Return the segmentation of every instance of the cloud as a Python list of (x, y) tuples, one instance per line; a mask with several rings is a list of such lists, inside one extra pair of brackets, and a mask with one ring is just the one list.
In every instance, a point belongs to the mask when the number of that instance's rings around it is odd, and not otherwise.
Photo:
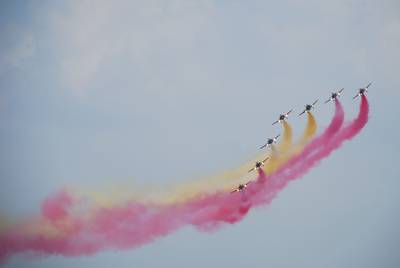
[(209, 18), (214, 6), (211, 1), (192, 1), (122, 1), (117, 4), (106, 1), (98, 1), (94, 6), (92, 1), (83, 1), (67, 4), (66, 8), (59, 7), (51, 11), (51, 31), (56, 36), (57, 42), (56, 47), (60, 72), (63, 79), (70, 88), (76, 91), (86, 91), (91, 87), (102, 68), (119, 67), (118, 61), (127, 62), (135, 68), (141, 69), (146, 68), (168, 49), (175, 50), (190, 50), (192, 46), (197, 46), (197, 35), (209, 22)]

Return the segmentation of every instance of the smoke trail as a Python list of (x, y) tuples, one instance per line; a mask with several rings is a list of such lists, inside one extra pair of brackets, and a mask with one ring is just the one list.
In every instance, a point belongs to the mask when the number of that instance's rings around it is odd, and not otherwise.
[[(15, 230), (0, 237), (0, 260), (19, 252), (33, 251), (42, 254), (60, 254), (66, 256), (74, 256), (89, 255), (108, 248), (124, 249), (133, 248), (152, 241), (156, 238), (166, 235), (183, 226), (192, 223), (203, 229), (210, 228), (212, 224), (215, 228), (221, 222), (228, 222), (233, 223), (243, 218), (247, 213), (250, 207), (244, 203), (241, 195), (232, 195), (225, 192), (221, 192), (195, 199), (184, 204), (177, 204), (158, 206), (133, 202), (124, 205), (111, 208), (99, 208), (88, 218), (79, 218), (67, 213), (62, 215), (57, 213), (56, 218), (46, 219), (52, 222), (60, 220), (63, 224), (57, 224), (56, 228), (61, 232), (58, 236), (48, 236), (41, 234), (25, 234)], [(62, 192), (45, 202), (60, 210), (71, 209), (70, 203), (65, 203), (63, 199), (66, 193)]]
[[(72, 217), (67, 213), (67, 209), (72, 209), (80, 205), (79, 203), (72, 204), (72, 198), (66, 191), (62, 191), (55, 198), (44, 201), (42, 211), (42, 218), (37, 219), (33, 222), (29, 221), (30, 228), (21, 223), (17, 229), (25, 231), (16, 233), (10, 235), (15, 237), (3, 240), (0, 246), (0, 251), (3, 256), (5, 252), (13, 249), (16, 251), (24, 251), (29, 249), (34, 250), (35, 241), (38, 242), (38, 246), (41, 250), (52, 253), (51, 249), (58, 249), (62, 243), (69, 244), (68, 240), (63, 236), (79, 233), (88, 233), (83, 230), (78, 231), (80, 227), (85, 226), (85, 221), (92, 222), (101, 222), (102, 218), (89, 220), (85, 217), (78, 218)], [(289, 125), (285, 121), (283, 139), (286, 145), (291, 144), (292, 131)], [(100, 250), (96, 241), (96, 245), (85, 245), (91, 250), (87, 249), (87, 254)], [(112, 207), (110, 203), (109, 207), (103, 207), (100, 214), (105, 215), (107, 210), (111, 211), (115, 211), (116, 207)], [(315, 120), (308, 120), (306, 130), (315, 128)], [(14, 243), (27, 238), (31, 238), (24, 242), (25, 248), (20, 248)], [(239, 213), (244, 214), (250, 207), (245, 208), (241, 202)], [(66, 249), (65, 256), (74, 255), (73, 250)], [(315, 131), (307, 131), (309, 140), (315, 133)], [(76, 251), (81, 252), (81, 246), (74, 244)], [(238, 207), (236, 203), (229, 202), (232, 206), (231, 209), (235, 209)], [(184, 196), (186, 199), (182, 198), (181, 203), (191, 197), (189, 196)], [(127, 219), (119, 219), (126, 223)], [(225, 209), (223, 215), (226, 215), (226, 207)], [(157, 237), (157, 232), (152, 233)], [(111, 230), (115, 227), (109, 226)], [(199, 194), (199, 188), (196, 193)], [(112, 217), (117, 218), (114, 214)], [(198, 226), (201, 223), (197, 222)], [(233, 183), (230, 187), (232, 189)], [(132, 221), (134, 218), (130, 218)], [(210, 205), (209, 207), (214, 207)], [(79, 240), (79, 238), (74, 239)]]
[[(328, 142), (339, 130), (342, 126), (344, 121), (344, 111), (342, 106), (339, 100), (335, 100), (335, 114), (330, 124), (321, 135), (315, 138), (305, 147), (301, 153), (302, 158), (303, 157), (308, 156), (316, 150), (324, 146), (324, 144)], [(292, 158), (289, 162), (289, 164), (296, 162), (298, 157), (300, 157), (298, 153), (297, 156)]]
[[(98, 204), (102, 206), (109, 207), (126, 202), (130, 200), (135, 200), (145, 202), (172, 203), (183, 202), (201, 193), (208, 192), (213, 192), (217, 190), (228, 190), (243, 182), (256, 179), (256, 173), (248, 174), (248, 170), (252, 168), (255, 162), (264, 160), (269, 154), (260, 154), (252, 160), (238, 167), (210, 177), (204, 178), (199, 178), (190, 182), (171, 187), (150, 188), (145, 186), (135, 185), (133, 192), (131, 186), (120, 187), (112, 186), (108, 186), (106, 191), (98, 191), (77, 189), (74, 192), (81, 196), (90, 196)], [(280, 153), (274, 150), (266, 167), (265, 172), (269, 174), (278, 168), (288, 160), (292, 154), (296, 154), (300, 152), (309, 141), (315, 136), (317, 128), (317, 124), (313, 115), (309, 112), (307, 115), (307, 123), (303, 135), (295, 145), (292, 144), (292, 130), (289, 124), (284, 121), (283, 128), (283, 137), (278, 145)]]
[[(262, 205), (270, 203), (278, 192), (286, 186), (291, 180), (300, 178), (307, 173), (310, 169), (316, 165), (323, 159), (329, 156), (332, 152), (340, 147), (344, 141), (349, 140), (356, 136), (364, 127), (368, 121), (369, 111), (369, 105), (365, 96), (362, 96), (359, 113), (357, 117), (349, 124), (343, 128), (339, 129), (343, 122), (343, 117), (338, 117), (335, 124), (331, 124), (322, 135), (317, 138), (298, 155), (290, 160), (280, 169), (269, 177), (267, 179), (268, 187), (261, 188), (265, 191), (260, 191), (254, 199), (254, 205)], [(338, 111), (342, 110), (340, 102), (336, 100), (336, 107)]]
[(253, 207), (270, 203), (277, 194), (281, 190), (292, 180), (300, 177), (321, 160), (326, 157), (343, 143), (358, 134), (368, 121), (369, 104), (364, 96), (361, 102), (359, 116), (349, 124), (342, 128), (344, 116), (343, 109), (337, 100), (335, 115), (329, 127), (318, 137), (308, 144), (302, 152), (292, 158), (274, 173), (267, 176), (260, 169), (258, 179), (249, 185), (244, 192), (232, 194), (222, 191), (211, 194), (205, 194), (189, 200), (185, 203), (161, 205), (132, 202), (123, 205), (110, 208), (96, 208), (83, 216), (70, 212), (80, 201), (75, 200), (64, 191), (44, 202), (42, 212), (43, 221), (49, 221), (59, 232), (58, 236), (47, 236), (41, 233), (23, 233), (23, 224), (0, 236), (0, 260), (19, 252), (33, 251), (43, 254), (61, 254), (65, 256), (76, 256), (93, 254), (101, 250), (113, 248), (120, 249), (133, 248), (150, 242), (159, 237), (164, 236), (188, 224), (192, 225), (203, 231), (215, 230), (225, 224), (232, 224), (242, 219), (248, 212)]
[(317, 130), (317, 124), (314, 116), (311, 112), (307, 112), (307, 126), (304, 131), (302, 138), (299, 140), (298, 144), (299, 146), (294, 150), (297, 152), (301, 150), (304, 146), (304, 145), (308, 143), (315, 134)]
[[(129, 187), (108, 187), (106, 194), (89, 190), (91, 191), (75, 190), (80, 195), (90, 196), (93, 199), (100, 205), (110, 207), (118, 203), (122, 203), (130, 200), (134, 200), (146, 202), (171, 203), (180, 203), (195, 197), (200, 194), (207, 192), (211, 193), (220, 190), (228, 190), (234, 187), (239, 183), (243, 183), (257, 178), (257, 174), (253, 172), (249, 174), (248, 171), (254, 166), (255, 162), (264, 160), (267, 156), (271, 156), (265, 169), (266, 173), (270, 173), (274, 171), (288, 159), (293, 148), (292, 139), (293, 136), (292, 129), (288, 123), (283, 121), (283, 136), (278, 146), (279, 153), (266, 153), (260, 154), (246, 163), (238, 167), (210, 177), (202, 178), (186, 183), (171, 187), (153, 188), (151, 189), (144, 187), (137, 186), (135, 192), (129, 192)], [(303, 138), (295, 146), (300, 149), (303, 148), (307, 141), (310, 140), (315, 133), (312, 129), (316, 129), (316, 120), (307, 120), (306, 130), (309, 129), (307, 136), (304, 134)]]
[[(83, 200), (77, 200), (64, 191), (48, 199), (43, 204), (42, 215), (38, 223), (45, 222), (58, 231), (57, 235), (49, 235), (39, 232), (34, 233), (25, 231), (30, 223), (21, 224), (0, 235), (0, 260), (16, 253), (31, 251), (43, 254), (60, 254), (66, 256), (76, 256), (93, 254), (101, 250), (113, 248), (120, 249), (133, 248), (150, 242), (156, 238), (166, 235), (189, 223), (202, 230), (214, 230), (225, 223), (232, 224), (242, 219), (253, 206), (268, 204), (277, 193), (291, 180), (305, 173), (311, 167), (308, 162), (302, 163), (305, 156), (301, 153), (290, 160), (275, 173), (267, 176), (260, 169), (258, 179), (249, 185), (246, 191), (235, 194), (231, 194), (224, 191), (198, 196), (183, 203), (158, 205), (133, 202), (110, 208), (89, 208), (80, 212), (74, 209), (82, 204)], [(341, 105), (337, 102), (335, 115), (331, 124), (326, 131), (307, 146), (303, 152), (308, 152), (307, 156), (319, 148), (315, 144), (322, 144), (335, 136), (343, 121), (343, 112)]]
[[(274, 173), (267, 176), (261, 174), (256, 183), (249, 186), (247, 192), (251, 199), (250, 208), (262, 205), (269, 204), (276, 196), (291, 180), (300, 178), (302, 176), (320, 161), (331, 153), (341, 145), (344, 141), (352, 138), (361, 131), (367, 122), (369, 109), (367, 100), (365, 97), (361, 103), (359, 115), (351, 124), (342, 129), (344, 117), (343, 109), (339, 101), (336, 102), (336, 110), (335, 115), (331, 123), (322, 135), (313, 140), (301, 153), (295, 156), (282, 166)], [(227, 221), (219, 220), (218, 223), (211, 223), (207, 222), (208, 225), (214, 226)]]
[(271, 145), (271, 152), (269, 160), (267, 165), (264, 169), (265, 173), (269, 174), (275, 171), (287, 158), (292, 148), (292, 137), (293, 135), (291, 126), (285, 121), (283, 121), (282, 125), (284, 130), (283, 134), (282, 141), (278, 146)]
[(315, 119), (311, 112), (307, 112), (307, 123), (306, 127), (302, 136), (296, 144), (292, 146), (292, 130), (289, 124), (285, 120), (283, 123), (284, 132), (283, 139), (283, 143), (279, 147), (279, 151), (273, 149), (271, 157), (269, 162), (266, 168), (265, 167), (265, 172), (268, 174), (272, 173), (278, 169), (282, 165), (294, 154), (298, 154), (304, 147), (312, 138), (315, 134), (317, 129), (317, 124)]
[[(256, 179), (256, 175), (248, 174), (248, 171), (254, 166), (255, 162), (264, 160), (269, 154), (264, 153), (260, 154), (252, 160), (237, 168), (224, 173), (222, 177), (221, 175), (212, 177), (210, 180), (204, 180), (197, 182), (205, 184), (209, 190), (211, 185), (219, 183), (222, 184), (218, 187), (211, 188), (212, 190), (221, 189), (230, 189), (239, 182), (233, 179), (238, 177), (240, 182), (245, 176), (247, 181), (250, 178)], [(280, 154), (274, 154), (270, 155), (271, 158), (278, 158), (282, 155), (290, 151), (292, 144), (293, 131), (289, 124), (285, 120), (283, 123), (284, 130), (283, 131), (283, 137), (281, 141), (278, 145), (279, 150)], [(180, 195), (183, 193), (187, 193), (187, 189), (184, 185), (179, 194)], [(196, 187), (200, 185), (195, 185), (196, 193), (205, 191), (198, 191), (199, 187)]]
[(279, 144), (278, 148), (280, 152), (287, 152), (292, 146), (292, 140), (293, 132), (291, 126), (285, 121), (282, 122), (282, 123), (284, 131), (281, 144)]
[(343, 108), (340, 102), (336, 100), (335, 105), (335, 114), (330, 124), (322, 134), (312, 140), (309, 144), (304, 147), (303, 151), (295, 155), (291, 158), (275, 172), (267, 176), (265, 179), (264, 187), (260, 187), (259, 189), (251, 189), (253, 194), (252, 203), (255, 206), (269, 204), (284, 187), (292, 180), (302, 176), (312, 167), (307, 160), (308, 156), (317, 151), (337, 135), (343, 124), (344, 118), (344, 113)]
[(308, 156), (308, 161), (314, 164), (318, 162), (320, 158), (324, 158), (330, 155), (332, 151), (338, 148), (342, 145), (345, 140), (350, 140), (356, 136), (364, 127), (368, 121), (369, 113), (369, 104), (367, 99), (365, 95), (361, 95), (361, 100), (359, 112), (358, 116), (350, 123), (339, 132), (338, 135), (318, 151)]

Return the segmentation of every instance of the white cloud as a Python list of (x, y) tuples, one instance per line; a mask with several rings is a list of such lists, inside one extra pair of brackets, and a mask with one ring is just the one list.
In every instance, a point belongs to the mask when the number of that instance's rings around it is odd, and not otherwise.
[(213, 6), (211, 1), (178, 1), (124, 1), (116, 3), (108, 1), (98, 1), (94, 4), (90, 1), (83, 1), (71, 3), (65, 8), (51, 11), (51, 18), (52, 30), (58, 41), (56, 46), (61, 76), (70, 87), (77, 91), (84, 91), (89, 88), (102, 67), (114, 64), (118, 68), (115, 59), (124, 59), (137, 68), (142, 68), (157, 58), (158, 53), (166, 49), (177, 50), (188, 50), (197, 45), (197, 34), (208, 25)]
[[(325, 3), (317, 1), (281, 2), (272, 6), (262, 2), (224, 2), (217, 5), (214, 1), (180, 0), (121, 1), (115, 2), (100, 0), (96, 2), (85, 0), (77, 2), (73, 1), (36, 9), (36, 25), (40, 30), (31, 31), (15, 29), (5, 34), (4, 42), (0, 46), (0, 68), (22, 66), (40, 50), (43, 57), (50, 56), (51, 68), (56, 68), (64, 85), (75, 92), (83, 93), (103, 82), (110, 72), (119, 72), (127, 80), (140, 78), (141, 83), (149, 84), (149, 88), (163, 87), (167, 79), (177, 79), (180, 73), (185, 75), (178, 79), (188, 79), (204, 80), (214, 75), (212, 83), (217, 84), (216, 76), (233, 75), (222, 71), (243, 60), (250, 67), (258, 68), (257, 59), (265, 66), (270, 62), (273, 70), (282, 70), (286, 75), (295, 77), (299, 70), (313, 69), (315, 65), (341, 64), (351, 69), (352, 75), (362, 80), (372, 75), (379, 79), (394, 80), (399, 65), (400, 21), (396, 12), (398, 3), (387, 1), (381, 4), (361, 1), (340, 1)], [(388, 66), (384, 72), (381, 66)], [(247, 61), (243, 55), (249, 55)]]

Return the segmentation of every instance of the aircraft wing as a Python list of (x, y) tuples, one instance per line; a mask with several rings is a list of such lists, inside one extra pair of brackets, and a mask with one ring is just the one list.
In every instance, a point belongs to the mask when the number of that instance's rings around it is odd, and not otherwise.
[(278, 119), (277, 121), (276, 121), (273, 123), (271, 124), (273, 125), (277, 124), (279, 121)]
[(299, 114), (299, 116), (303, 115), (306, 111), (305, 109), (304, 111)]
[(265, 148), (268, 144), (267, 143), (262, 146), (259, 148), (261, 149)]

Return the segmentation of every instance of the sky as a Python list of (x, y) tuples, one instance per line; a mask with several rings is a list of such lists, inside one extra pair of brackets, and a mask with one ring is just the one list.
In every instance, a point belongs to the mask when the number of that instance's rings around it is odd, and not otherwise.
[[(342, 102), (348, 117), (356, 115), (358, 103), (351, 100), (358, 88), (372, 82), (368, 97), (371, 105), (370, 121), (362, 133), (301, 179), (293, 182), (268, 206), (254, 210), (241, 222), (210, 234), (200, 232), (188, 227), (135, 250), (107, 251), (88, 257), (67, 258), (59, 256), (34, 259), (16, 255), (3, 267), (109, 267), (113, 265), (141, 267), (205, 267), (227, 266), (234, 267), (399, 267), (400, 221), (399, 174), (398, 156), (400, 129), (398, 115), (400, 52), (400, 3), (396, 1), (201, 1), (189, 0), (161, 1), (1, 1), (0, 8), (0, 139), (2, 151), (0, 155), (0, 214), (15, 217), (35, 214), (46, 197), (64, 187), (103, 189), (113, 185), (165, 185), (178, 183), (232, 168), (252, 158), (266, 138), (280, 133), (280, 127), (270, 126), (279, 114), (293, 108), (296, 112), (317, 98), (328, 98), (332, 90), (345, 87)], [(321, 128), (327, 125), (333, 113), (332, 105), (318, 105), (314, 113)], [(301, 134), (305, 120), (294, 116), (289, 119), (297, 136)]]

